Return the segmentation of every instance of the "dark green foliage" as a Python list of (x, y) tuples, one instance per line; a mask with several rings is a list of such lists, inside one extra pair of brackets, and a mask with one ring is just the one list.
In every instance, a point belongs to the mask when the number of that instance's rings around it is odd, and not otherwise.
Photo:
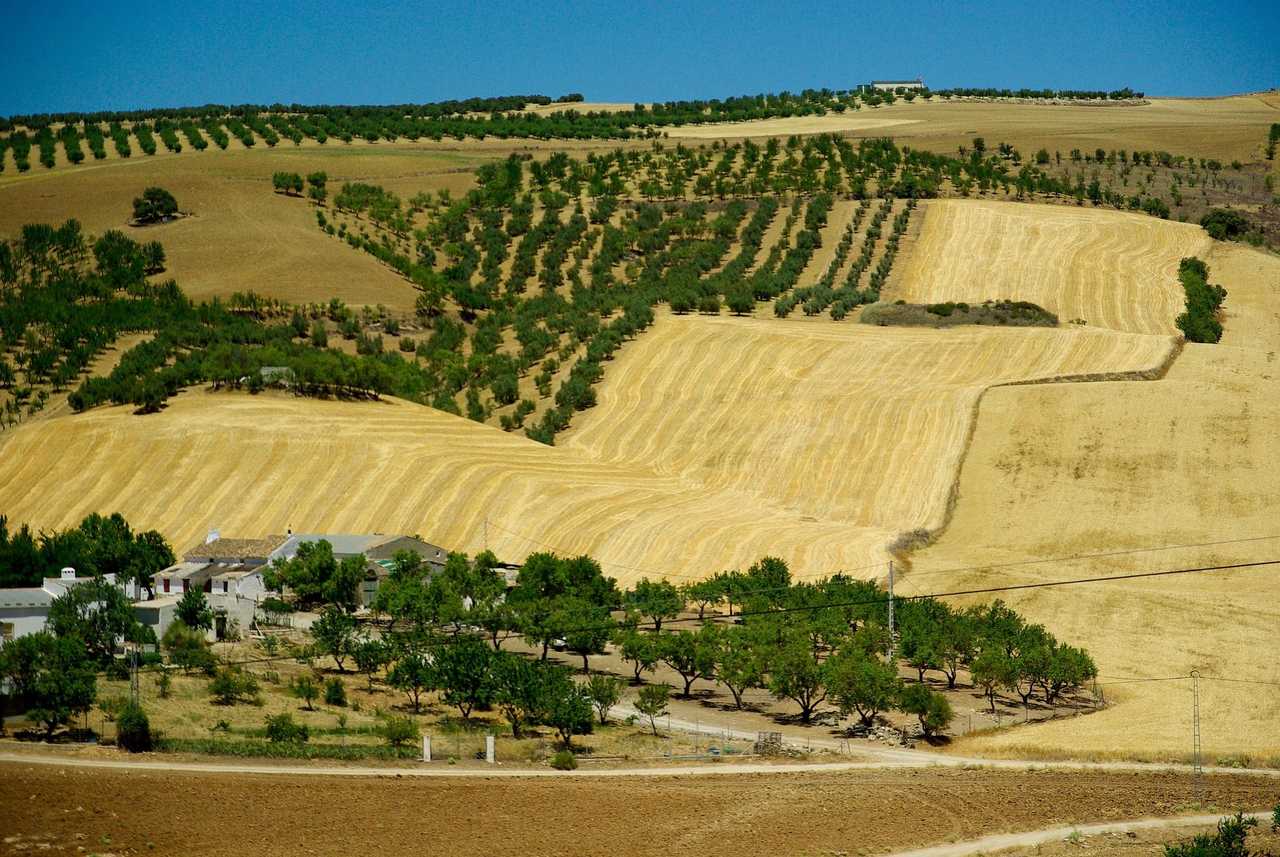
[(290, 559), (279, 558), (265, 571), (264, 580), (269, 588), (289, 592), (301, 606), (328, 604), (350, 611), (358, 606), (360, 582), (365, 576), (366, 559), (362, 556), (349, 557), (339, 562), (334, 556), (331, 544), (323, 539), (315, 542), (304, 542), (299, 545), (295, 556)]
[(300, 724), (295, 721), (291, 713), (285, 712), (275, 715), (269, 715), (266, 719), (266, 737), (272, 743), (295, 744), (305, 744), (309, 739), (309, 728), (304, 724)]
[(656, 724), (656, 719), (667, 714), (670, 690), (667, 685), (645, 685), (639, 692), (635, 702), (636, 709), (649, 720), (654, 737), (658, 735)]
[(1265, 852), (1252, 852), (1248, 849), (1246, 841), (1249, 830), (1257, 826), (1257, 818), (1245, 818), (1241, 812), (1233, 816), (1221, 819), (1218, 824), (1217, 832), (1213, 834), (1200, 834), (1188, 841), (1165, 845), (1164, 850), (1165, 857), (1271, 857)]
[(176, 618), (190, 628), (208, 630), (213, 627), (213, 613), (205, 597), (204, 592), (196, 588), (191, 588), (184, 593), (175, 610)]
[(148, 717), (140, 705), (133, 703), (129, 703), (121, 710), (116, 720), (117, 744), (132, 753), (143, 752), (150, 752), (153, 748), (153, 740)]
[(42, 532), (37, 538), (26, 525), (10, 534), (4, 516), (0, 514), (0, 587), (39, 586), (43, 577), (57, 577), (62, 567), (74, 567), (80, 575), (115, 574), (118, 582), (133, 580), (151, 590), (153, 574), (172, 564), (175, 559), (171, 549), (160, 534), (154, 531), (135, 533), (119, 513), (106, 517), (94, 514), (85, 518), (78, 527), (70, 530)]
[(255, 702), (258, 697), (259, 686), (257, 680), (250, 674), (237, 667), (226, 666), (218, 669), (208, 686), (208, 691), (214, 702), (221, 705), (234, 705), (238, 703)]
[(311, 626), (311, 633), (317, 649), (333, 658), (339, 671), (345, 672), (345, 660), (353, 654), (360, 642), (357, 637), (357, 619), (341, 607), (330, 605), (325, 607), (321, 614)]
[(328, 705), (339, 707), (345, 707), (347, 704), (347, 699), (345, 686), (341, 679), (335, 676), (330, 678), (325, 682), (324, 689), (324, 702)]
[(1184, 288), (1186, 309), (1177, 319), (1176, 324), (1190, 342), (1215, 343), (1221, 339), (1222, 327), (1218, 317), (1219, 310), (1227, 295), (1224, 287), (1208, 284), (1208, 267), (1195, 256), (1181, 260), (1179, 268), (1179, 278)]
[(953, 715), (952, 709), (945, 696), (931, 690), (923, 684), (910, 684), (902, 690), (898, 704), (902, 711), (916, 716), (926, 737), (931, 737), (947, 727)]
[(117, 640), (141, 643), (154, 642), (154, 635), (149, 628), (140, 624), (134, 616), (132, 606), (121, 588), (100, 576), (79, 583), (50, 603), (46, 627), (59, 638), (74, 639), (78, 642), (85, 657), (95, 664), (105, 665), (113, 661)]
[(170, 192), (162, 188), (153, 186), (145, 189), (141, 197), (135, 198), (133, 202), (133, 217), (135, 222), (145, 224), (160, 222), (178, 213), (178, 206), (175, 198)]
[(1214, 240), (1239, 240), (1252, 230), (1253, 226), (1247, 218), (1240, 212), (1228, 209), (1214, 208), (1201, 218), (1200, 224)]
[(94, 661), (86, 656), (83, 644), (74, 637), (60, 637), (45, 631), (18, 638), (0, 647), (0, 678), (11, 682), (16, 696), (28, 702), (28, 718), (44, 726), (46, 738), (52, 738), (57, 729), (91, 708), (96, 698), (96, 681)]
[(384, 719), (381, 729), (381, 735), (388, 746), (392, 748), (400, 748), (416, 742), (420, 736), (418, 725), (412, 718), (399, 716), (389, 716)]
[(571, 750), (563, 749), (556, 752), (551, 759), (550, 764), (554, 769), (564, 771), (575, 770), (579, 767), (577, 760)]

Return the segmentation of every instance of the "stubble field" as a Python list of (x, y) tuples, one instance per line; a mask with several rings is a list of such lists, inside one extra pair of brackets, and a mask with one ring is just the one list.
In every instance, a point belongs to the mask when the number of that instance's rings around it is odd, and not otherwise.
[[(408, 532), (454, 549), (477, 551), (487, 545), (510, 560), (547, 547), (566, 553), (589, 552), (624, 582), (644, 575), (699, 578), (770, 555), (782, 556), (801, 577), (824, 576), (885, 561), (887, 545), (900, 530), (940, 526), (977, 397), (988, 384), (1079, 374), (1149, 371), (1165, 362), (1170, 339), (1099, 331), (971, 330), (941, 333), (761, 320), (665, 317), (611, 365), (599, 404), (564, 445), (553, 448), (427, 408), (398, 401), (365, 404), (187, 391), (154, 416), (136, 417), (129, 408), (108, 408), (24, 425), (6, 437), (0, 450), (11, 464), (0, 475), (0, 505), (14, 522), (66, 527), (97, 508), (118, 510), (137, 526), (159, 529), (183, 550), (212, 530), (247, 535), (285, 531)], [(635, 373), (648, 377), (644, 384), (628, 384)]]

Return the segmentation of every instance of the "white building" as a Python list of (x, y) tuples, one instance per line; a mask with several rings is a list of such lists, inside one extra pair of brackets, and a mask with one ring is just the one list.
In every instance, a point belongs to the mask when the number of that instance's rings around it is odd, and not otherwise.
[(913, 80), (873, 80), (868, 86), (870, 90), (895, 92), (899, 90), (904, 90), (917, 91), (925, 88), (922, 78), (917, 78)]
[[(44, 630), (52, 602), (69, 591), (74, 586), (92, 579), (77, 577), (74, 568), (63, 568), (58, 578), (44, 578), (40, 587), (31, 587), (0, 589), (0, 642), (4, 642)], [(130, 599), (137, 598), (137, 585), (131, 582), (121, 587)], [(115, 574), (109, 574), (104, 577), (109, 583), (116, 584)]]

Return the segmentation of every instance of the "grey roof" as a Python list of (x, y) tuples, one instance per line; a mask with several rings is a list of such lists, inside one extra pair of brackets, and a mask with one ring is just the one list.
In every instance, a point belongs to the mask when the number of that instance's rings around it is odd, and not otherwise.
[(288, 558), (296, 554), (299, 544), (310, 542), (327, 541), (332, 547), (335, 556), (351, 556), (361, 554), (380, 544), (399, 537), (394, 535), (378, 534), (311, 534), (294, 534), (269, 554), (269, 559)]
[(270, 535), (260, 539), (219, 538), (197, 546), (187, 552), (186, 558), (231, 559), (266, 558), (274, 555), (274, 551), (287, 541), (286, 535)]
[(0, 589), (0, 608), (48, 607), (54, 596), (44, 589), (31, 587), (32, 588), (14, 588)]
[(161, 577), (167, 577), (171, 579), (179, 579), (188, 578), (208, 567), (211, 563), (192, 561), (181, 561), (158, 572), (154, 576)]

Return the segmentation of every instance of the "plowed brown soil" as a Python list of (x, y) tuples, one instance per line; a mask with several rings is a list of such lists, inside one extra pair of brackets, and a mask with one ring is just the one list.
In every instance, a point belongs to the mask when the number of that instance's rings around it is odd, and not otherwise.
[[(1182, 775), (1055, 772), (917, 771), (672, 778), (493, 780), (372, 779), (144, 772), (12, 764), (0, 766), (0, 854), (45, 850), (84, 853), (188, 855), (301, 854), (578, 855), (882, 853), (1007, 831), (1184, 812), (1191, 783)], [(1267, 806), (1274, 798), (1276, 781), (1245, 777), (1220, 777), (1207, 780), (1207, 799), (1220, 808)]]

